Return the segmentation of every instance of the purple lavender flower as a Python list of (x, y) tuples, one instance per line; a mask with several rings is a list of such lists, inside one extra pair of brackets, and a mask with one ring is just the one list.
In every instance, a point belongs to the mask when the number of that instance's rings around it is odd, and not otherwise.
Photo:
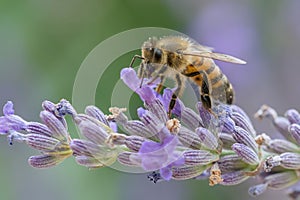
[(13, 103), (10, 101), (9, 101), (4, 105), (3, 110), (3, 116), (0, 117), (0, 134), (2, 135), (6, 135), (10, 133), (12, 131), (17, 131), (24, 130), (26, 126), (26, 121), (17, 115), (14, 114)]
[(260, 175), (262, 177), (263, 183), (254, 186), (249, 189), (249, 193), (254, 196), (256, 196), (264, 192), (267, 188), (274, 189), (281, 189), (286, 188), (300, 181), (299, 171), (300, 163), (300, 149), (298, 141), (298, 129), (300, 116), (298, 112), (293, 109), (289, 110), (285, 113), (285, 117), (278, 116), (275, 110), (267, 105), (263, 105), (256, 113), (256, 117), (261, 118), (267, 117), (271, 119), (274, 125), (277, 129), (286, 139), (271, 139), (269, 136), (263, 135), (262, 139), (260, 144), (266, 153), (271, 152), (267, 158), (263, 162), (264, 171), (267, 172)]
[[(94, 106), (87, 106), (84, 113), (78, 113), (68, 101), (63, 99), (57, 105), (47, 100), (42, 103), (43, 110), (40, 114), (43, 123), (26, 121), (14, 114), (13, 105), (10, 101), (3, 108), (4, 116), (0, 116), (0, 133), (7, 136), (11, 142), (23, 142), (35, 149), (41, 151), (41, 155), (30, 157), (28, 161), (33, 167), (42, 168), (54, 166), (73, 154), (77, 163), (89, 168), (109, 166), (117, 162), (128, 167), (141, 168), (145, 171), (153, 171), (147, 177), (155, 183), (164, 180), (180, 180), (208, 178), (210, 186), (218, 184), (225, 185), (234, 185), (239, 184), (251, 177), (260, 177), (261, 182), (249, 189), (250, 195), (255, 196), (261, 194), (268, 189), (282, 189), (299, 182), (300, 156), (300, 115), (297, 111), (292, 109), (287, 111), (284, 116), (278, 116), (275, 110), (267, 106), (263, 106), (255, 115), (260, 118), (269, 117), (284, 139), (272, 138), (265, 133), (258, 135), (249, 118), (242, 109), (234, 105), (230, 106), (221, 104), (213, 107), (213, 113), (204, 108), (200, 102), (196, 103), (195, 110), (187, 107), (178, 99), (172, 112), (173, 119), (167, 113), (172, 90), (166, 88), (162, 94), (157, 94), (149, 84), (140, 85), (141, 81), (132, 68), (124, 68), (121, 73), (121, 77), (128, 86), (139, 95), (144, 102), (144, 107), (137, 108), (138, 119), (128, 120), (125, 108), (113, 107), (109, 109), (111, 115), (106, 115), (98, 108)], [(71, 138), (68, 132), (65, 115), (70, 115), (81, 134), (82, 139)]]
[[(72, 152), (69, 146), (70, 138), (65, 125), (51, 112), (45, 110), (40, 113), (40, 116), (44, 124), (37, 122), (27, 122), (20, 117), (14, 114), (13, 105), (10, 101), (4, 107), (4, 115), (1, 119), (1, 126), (8, 128), (5, 131), (8, 136), (11, 145), (13, 141), (21, 142), (25, 142), (29, 146), (42, 152), (42, 155), (35, 156), (31, 156), (28, 160), (29, 164), (34, 167), (39, 168), (45, 168), (54, 166), (61, 162), (66, 158), (72, 155)], [(28, 134), (25, 134), (18, 131), (20, 131), (24, 132)]]

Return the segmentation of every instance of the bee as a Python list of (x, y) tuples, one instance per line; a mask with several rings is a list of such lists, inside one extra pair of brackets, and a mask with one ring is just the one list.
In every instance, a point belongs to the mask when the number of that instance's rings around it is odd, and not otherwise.
[(226, 76), (215, 63), (214, 60), (219, 60), (239, 64), (244, 64), (247, 62), (232, 56), (224, 54), (212, 52), (212, 48), (201, 45), (187, 37), (179, 36), (166, 36), (159, 39), (154, 37), (153, 37), (143, 43), (141, 49), (142, 55), (135, 55), (130, 64), (130, 68), (137, 58), (142, 59), (142, 61), (138, 71), (138, 76), (143, 79), (146, 78), (150, 79), (149, 83), (152, 83), (160, 78), (160, 82), (156, 88), (156, 92), (160, 93), (167, 77), (174, 80), (176, 84), (176, 88), (173, 92), (169, 105), (168, 115), (171, 116), (171, 112), (175, 105), (177, 97), (182, 95), (186, 81), (188, 79), (195, 85), (197, 98), (202, 102), (204, 108), (211, 112), (213, 107), (221, 103), (228, 104), (232, 104), (234, 99), (234, 90), (232, 85)]

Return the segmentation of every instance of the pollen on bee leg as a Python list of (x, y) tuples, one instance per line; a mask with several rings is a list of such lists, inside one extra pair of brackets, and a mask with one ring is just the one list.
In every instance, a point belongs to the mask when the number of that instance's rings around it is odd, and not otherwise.
[(221, 177), (221, 170), (219, 168), (218, 163), (214, 163), (212, 167), (211, 167), (209, 179), (209, 186), (213, 186), (218, 184), (222, 182), (224, 180)]
[(166, 126), (168, 130), (172, 133), (176, 134), (179, 133), (181, 126), (180, 121), (178, 119), (174, 118), (173, 119), (169, 119), (166, 123)]

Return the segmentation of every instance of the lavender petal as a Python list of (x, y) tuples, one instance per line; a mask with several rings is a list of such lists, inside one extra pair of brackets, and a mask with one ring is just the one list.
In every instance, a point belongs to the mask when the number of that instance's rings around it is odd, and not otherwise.
[(3, 114), (4, 116), (9, 115), (13, 115), (14, 114), (14, 110), (12, 101), (8, 101), (3, 107)]

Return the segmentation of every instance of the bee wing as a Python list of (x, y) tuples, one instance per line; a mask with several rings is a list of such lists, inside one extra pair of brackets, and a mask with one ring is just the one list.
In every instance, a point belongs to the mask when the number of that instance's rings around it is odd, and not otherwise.
[(182, 55), (197, 56), (202, 57), (209, 58), (226, 62), (234, 63), (239, 64), (246, 64), (246, 61), (243, 60), (230, 55), (218, 53), (213, 52), (199, 51), (187, 52), (183, 51), (182, 54)]

